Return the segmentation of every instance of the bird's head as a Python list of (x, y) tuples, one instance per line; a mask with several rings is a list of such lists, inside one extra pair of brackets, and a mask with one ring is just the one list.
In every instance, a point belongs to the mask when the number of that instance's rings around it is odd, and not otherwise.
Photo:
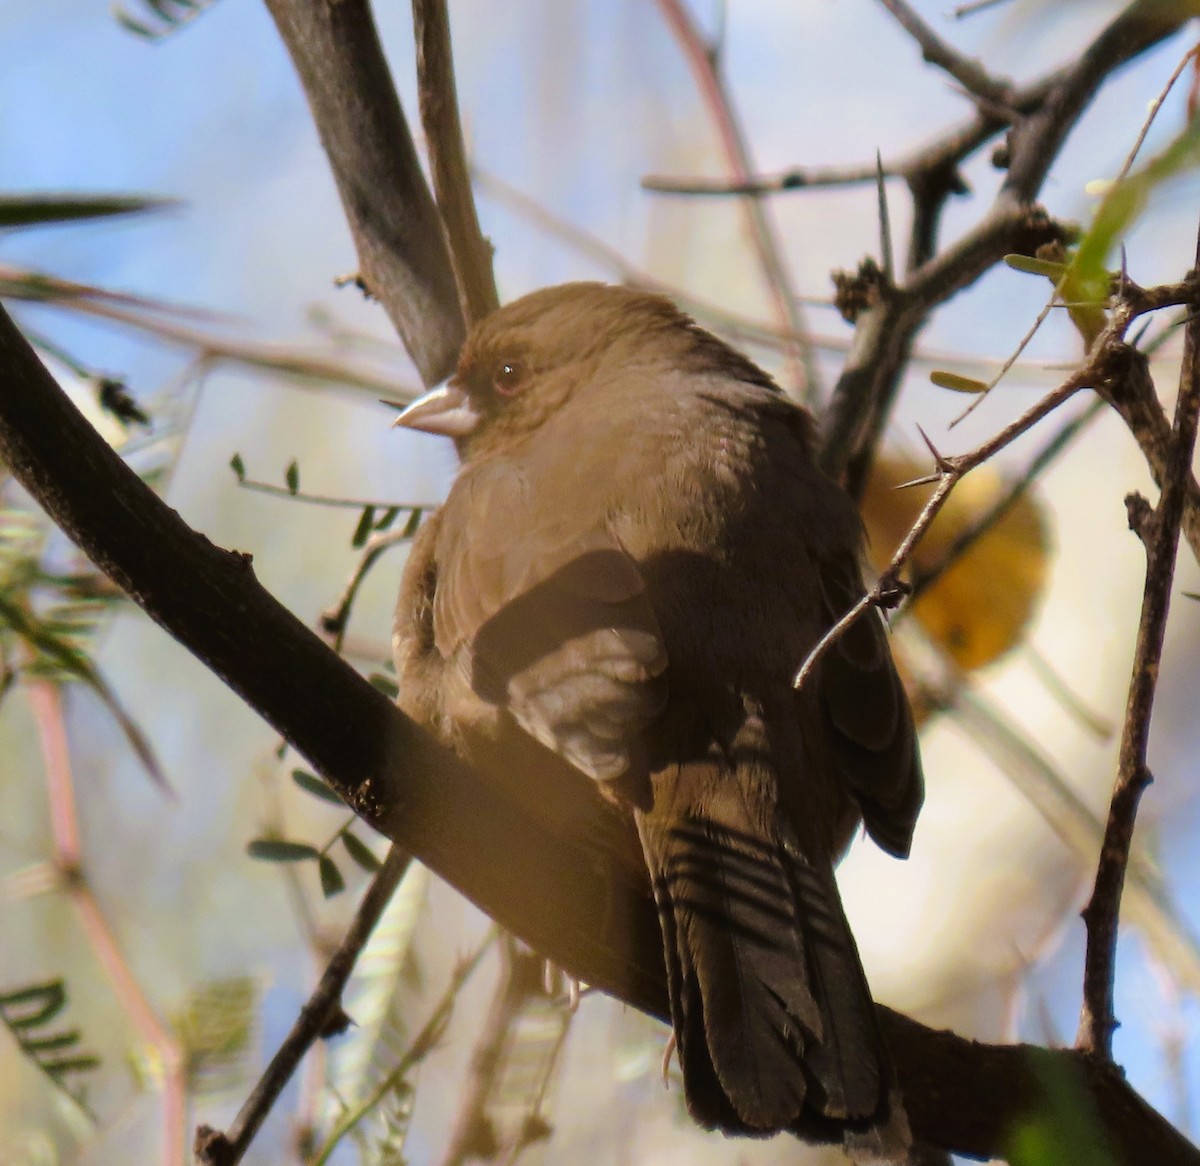
[[(580, 282), (538, 290), (499, 309), (474, 326), (465, 341), (455, 375), (407, 407), (394, 424), (453, 438), (463, 459), (511, 447), (529, 436), (580, 390), (599, 391), (615, 377), (626, 378), (631, 370), (652, 374), (663, 369), (699, 369), (735, 363), (746, 379), (767, 379), (745, 359), (702, 330), (665, 297), (617, 286)], [(748, 378), (742, 366), (758, 375)]]

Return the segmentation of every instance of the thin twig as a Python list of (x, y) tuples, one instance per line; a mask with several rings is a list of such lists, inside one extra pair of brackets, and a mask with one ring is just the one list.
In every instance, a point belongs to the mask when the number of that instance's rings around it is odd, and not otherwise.
[(462, 311), (470, 325), (500, 306), (492, 269), (492, 248), (481, 232), (472, 194), (458, 104), (446, 0), (413, 0), (419, 104), (438, 207), (448, 236)]
[(881, 264), (884, 278), (887, 285), (895, 285), (895, 275), (894, 253), (888, 204), (881, 156), (878, 150), (876, 155), (877, 177), (876, 183), (880, 238)]
[[(499, 1150), (488, 1109), (494, 1099), (505, 1065), (505, 1056), (512, 1044), (515, 1030), (530, 999), (543, 994), (543, 958), (523, 948), (515, 938), (506, 935), (501, 938), (502, 970), (488, 1012), (471, 1057), (470, 1077), (462, 1093), (457, 1115), (446, 1146), (439, 1160), (439, 1166), (463, 1166), (471, 1157), (494, 1157)], [(493, 1148), (491, 1154), (480, 1153), (484, 1146)]]
[(1024, 471), (1015, 478), (1001, 496), (993, 502), (986, 512), (956, 537), (937, 563), (914, 574), (908, 601), (897, 617), (912, 609), (913, 603), (928, 590), (984, 535), (996, 525), (1019, 499), (1026, 494), (1034, 482), (1105, 409), (1105, 402), (1097, 397), (1075, 416), (1069, 419), (1029, 462)]
[(967, 92), (991, 105), (1007, 106), (1012, 97), (1012, 86), (1010, 82), (992, 77), (979, 62), (963, 55), (946, 42), (903, 0), (879, 0), (919, 46), (925, 61), (941, 69), (956, 80)]
[[(763, 174), (742, 180), (727, 178), (696, 178), (662, 175), (646, 175), (641, 180), (641, 187), (649, 192), (689, 196), (739, 196), (754, 197), (794, 190), (862, 185), (876, 181), (878, 169), (874, 164), (861, 166), (793, 167), (775, 174)], [(885, 177), (903, 176), (904, 168), (895, 164), (884, 164), (883, 171)]]
[[(754, 169), (745, 135), (719, 72), (713, 51), (683, 0), (656, 0), (660, 13), (677, 40), (691, 69), (703, 101), (715, 123), (730, 171), (736, 180), (746, 182)], [(820, 394), (819, 372), (800, 305), (794, 294), (790, 276), (782, 258), (783, 249), (764, 207), (756, 200), (746, 200), (743, 204), (760, 264), (771, 292), (778, 321), (795, 339), (795, 351), (798, 357), (795, 390), (802, 400), (815, 400)]]
[(92, 285), (81, 285), (41, 273), (0, 265), (0, 297), (32, 303), (46, 303), (63, 310), (89, 315), (135, 329), (163, 342), (193, 350), (199, 359), (211, 364), (226, 362), (293, 379), (299, 383), (333, 382), (387, 396), (388, 400), (402, 406), (414, 400), (420, 390), (406, 386), (395, 373), (288, 345), (239, 339), (231, 335), (195, 328), (174, 318), (184, 315), (206, 316), (202, 311), (161, 304)]
[(312, 1166), (324, 1166), (342, 1139), (396, 1087), (433, 1049), (441, 1038), (451, 1017), (458, 994), (495, 940), (495, 929), (489, 929), (488, 934), (471, 955), (463, 959), (457, 964), (443, 993), (429, 1016), (393, 1069), (372, 1088), (365, 1097), (339, 1119), (312, 1161)]
[[(1152, 779), (1147, 763), (1150, 727), (1181, 530), (1200, 413), (1200, 320), (1198, 316), (1187, 325), (1179, 389), (1159, 501), (1155, 509), (1137, 495), (1127, 497), (1131, 525), (1145, 546), (1147, 562), (1144, 592), (1115, 784), (1092, 896), (1083, 913), (1087, 931), (1082, 1010), (1077, 1046), (1111, 1061), (1112, 1033), (1116, 1026), (1113, 1002), (1115, 964), (1120, 904), (1140, 796)], [(1196, 264), (1200, 266), (1200, 241), (1198, 237)]]
[(359, 589), (367, 574), (375, 564), (390, 548), (415, 536), (422, 513), (431, 508), (414, 507), (408, 521), (402, 528), (380, 532), (372, 536), (363, 548), (363, 552), (338, 601), (321, 614), (321, 629), (334, 638), (334, 650), (342, 653), (345, 643), (345, 636), (351, 611)]
[(340, 1034), (350, 1021), (341, 1008), (341, 995), (360, 954), (408, 868), (411, 857), (394, 845), (365, 893), (341, 944), (331, 957), (319, 983), (303, 1007), (292, 1028), (228, 1130), (223, 1133), (202, 1125), (196, 1132), (195, 1156), (200, 1166), (236, 1166), (306, 1053), (318, 1039)]
[(811, 650), (797, 672), (793, 684), (798, 690), (812, 674), (820, 658), (870, 607), (893, 607), (904, 589), (898, 577), (917, 543), (932, 524), (956, 485), (967, 473), (992, 457), (1081, 389), (1106, 375), (1106, 362), (1097, 355), (1069, 377), (1059, 386), (987, 441), (968, 453), (945, 458), (933, 450), (938, 471), (932, 476), (910, 485), (936, 482), (936, 488), (900, 544), (875, 586), (826, 632)]

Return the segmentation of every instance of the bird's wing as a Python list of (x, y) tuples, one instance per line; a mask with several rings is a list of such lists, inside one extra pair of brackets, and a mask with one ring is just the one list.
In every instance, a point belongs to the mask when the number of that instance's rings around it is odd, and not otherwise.
[[(887, 644), (883, 622), (877, 613), (870, 610), (847, 629), (822, 657), (819, 682), (822, 708), (827, 725), (833, 763), (860, 806), (868, 833), (884, 850), (901, 857), (907, 856), (925, 790), (911, 711)], [(861, 575), (854, 558), (848, 555), (820, 562), (819, 574), (826, 621), (829, 626), (844, 615), (864, 593)]]
[(532, 489), (513, 463), (501, 463), (465, 482), (468, 497), (451, 498), (442, 533), (434, 608), (435, 641), (441, 654), (461, 667), (474, 693), (490, 703), (507, 709), (526, 732), (596, 780), (615, 780), (630, 767), (641, 731), (661, 712), (666, 700), (666, 651), (636, 563), (605, 528), (600, 514), (591, 522), (563, 506), (562, 498)]

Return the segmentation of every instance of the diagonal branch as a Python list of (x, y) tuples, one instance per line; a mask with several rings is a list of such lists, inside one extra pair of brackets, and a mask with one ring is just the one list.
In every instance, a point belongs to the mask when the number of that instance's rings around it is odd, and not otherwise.
[(368, 888), (343, 939), (329, 961), (319, 983), (274, 1057), (227, 1132), (222, 1133), (204, 1125), (198, 1128), (195, 1141), (197, 1166), (234, 1166), (241, 1161), (262, 1124), (306, 1052), (319, 1039), (342, 1033), (350, 1021), (341, 1008), (341, 996), (360, 954), (408, 868), (411, 857), (394, 846)]
[(439, 382), (453, 370), (465, 332), (443, 226), (420, 167), (415, 147), (389, 72), (367, 0), (265, 0), (299, 75), (333, 173), (358, 254), (361, 278), (367, 291), (379, 301), (391, 319), (427, 386)]

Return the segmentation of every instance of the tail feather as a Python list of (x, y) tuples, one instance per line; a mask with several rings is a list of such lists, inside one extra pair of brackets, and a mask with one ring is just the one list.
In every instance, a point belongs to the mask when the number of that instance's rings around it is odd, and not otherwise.
[(748, 808), (741, 776), (725, 772), (702, 782), (704, 797), (688, 800), (687, 812), (639, 814), (639, 824), (662, 921), (672, 1012), (689, 1109), (700, 1124), (730, 1132), (766, 1135), (786, 1129), (818, 1141), (866, 1145), (880, 1143), (877, 1131), (904, 1119), (894, 1099), (888, 1059), (858, 955), (841, 907), (831, 869), (806, 859), (784, 821), (757, 821)]

